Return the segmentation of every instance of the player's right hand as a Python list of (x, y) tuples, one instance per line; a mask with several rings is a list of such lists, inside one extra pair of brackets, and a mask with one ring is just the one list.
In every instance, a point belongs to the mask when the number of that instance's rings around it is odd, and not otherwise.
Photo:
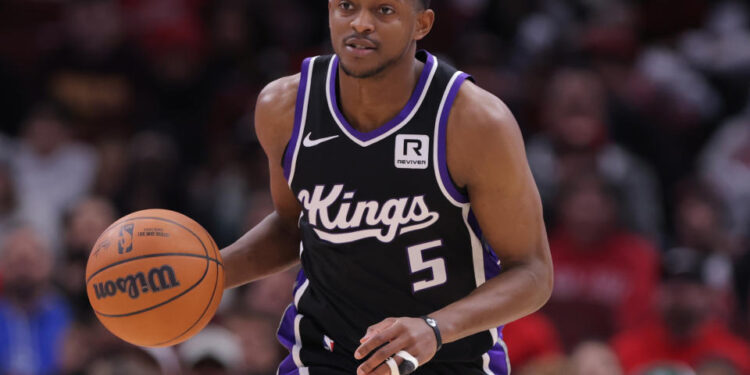
[(370, 358), (359, 366), (356, 375), (391, 375), (391, 370), (385, 362), (388, 358), (394, 357), (399, 366), (404, 360), (395, 356), (399, 351), (403, 350), (415, 357), (421, 366), (433, 358), (437, 350), (437, 340), (433, 331), (421, 318), (413, 318), (403, 317), (401, 318), (388, 318), (368, 328), (366, 335), (361, 340), (361, 345), (355, 352), (355, 359), (362, 359), (374, 351)]

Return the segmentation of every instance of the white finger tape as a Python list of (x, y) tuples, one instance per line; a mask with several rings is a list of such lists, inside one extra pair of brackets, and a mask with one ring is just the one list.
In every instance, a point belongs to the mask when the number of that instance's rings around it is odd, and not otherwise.
[(396, 362), (393, 357), (389, 357), (385, 362), (385, 363), (390, 369), (390, 375), (401, 375)]
[(419, 367), (419, 364), (417, 359), (405, 350), (402, 350), (395, 354), (395, 355), (400, 357), (407, 361), (411, 362), (413, 364), (414, 368), (415, 369)]

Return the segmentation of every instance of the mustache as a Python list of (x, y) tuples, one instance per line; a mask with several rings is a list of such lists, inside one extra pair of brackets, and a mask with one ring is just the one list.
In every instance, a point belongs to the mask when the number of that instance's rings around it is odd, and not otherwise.
[(379, 42), (368, 37), (367, 35), (358, 33), (354, 33), (344, 38), (344, 43), (348, 43), (353, 39), (366, 40), (373, 44), (375, 47), (379, 47), (380, 43)]

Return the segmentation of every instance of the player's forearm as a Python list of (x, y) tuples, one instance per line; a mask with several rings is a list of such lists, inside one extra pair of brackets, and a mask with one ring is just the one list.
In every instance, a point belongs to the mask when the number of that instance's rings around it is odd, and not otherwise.
[(299, 233), (296, 226), (286, 221), (275, 212), (274, 212), (257, 225), (234, 243), (221, 251), (225, 272), (225, 288), (235, 287), (283, 270), (299, 262)]
[(460, 339), (513, 321), (529, 314), (539, 309), (549, 299), (552, 289), (552, 263), (538, 258), (525, 263), (513, 265), (505, 265), (505, 270), (499, 275), (483, 284), (468, 296), (445, 307), (430, 315), (436, 319), (444, 342), (452, 342)]

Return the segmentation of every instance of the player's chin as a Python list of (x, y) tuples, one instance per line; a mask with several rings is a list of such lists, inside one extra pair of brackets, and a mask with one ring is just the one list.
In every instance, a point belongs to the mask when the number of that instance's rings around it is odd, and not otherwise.
[(379, 60), (375, 59), (368, 60), (358, 59), (348, 59), (341, 57), (341, 67), (345, 74), (351, 77), (360, 79), (369, 78), (377, 74), (381, 70)]

